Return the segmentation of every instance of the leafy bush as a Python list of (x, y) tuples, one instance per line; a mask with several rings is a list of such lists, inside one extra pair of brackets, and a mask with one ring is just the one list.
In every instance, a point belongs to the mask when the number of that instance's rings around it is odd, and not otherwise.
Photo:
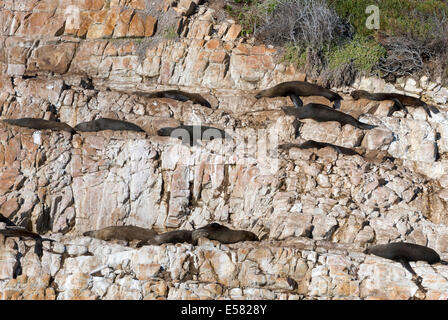
[(340, 16), (349, 20), (359, 34), (364, 35), (373, 35), (377, 30), (368, 30), (365, 24), (368, 16), (365, 11), (369, 5), (377, 5), (380, 11), (380, 31), (391, 36), (397, 36), (405, 34), (415, 37), (424, 38), (434, 30), (433, 18), (441, 18), (448, 14), (448, 5), (446, 1), (436, 0), (385, 0), (381, 1), (377, 0), (328, 0), (328, 2), (336, 11)]
[(386, 55), (386, 50), (375, 41), (365, 37), (357, 36), (352, 40), (340, 46), (334, 47), (328, 54), (328, 67), (331, 69), (336, 69), (351, 62), (357, 69), (366, 73), (370, 74), (379, 61)]
[[(329, 85), (348, 84), (356, 74), (378, 72), (391, 80), (399, 76), (415, 74), (423, 72), (448, 79), (448, 1), (443, 0), (271, 0), (229, 0), (228, 12), (242, 25), (242, 35), (255, 35), (257, 39), (283, 48), (283, 61), (292, 63), (306, 72), (312, 77), (319, 76)], [(371, 30), (366, 27), (366, 22), (369, 15), (365, 9), (371, 5), (377, 5), (380, 11), (380, 30)]]

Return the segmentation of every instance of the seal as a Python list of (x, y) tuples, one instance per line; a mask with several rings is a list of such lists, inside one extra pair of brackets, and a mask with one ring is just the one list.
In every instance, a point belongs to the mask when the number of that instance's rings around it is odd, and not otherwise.
[(436, 114), (440, 112), (435, 106), (428, 105), (423, 101), (417, 98), (401, 94), (393, 93), (370, 93), (366, 91), (362, 90), (356, 90), (351, 93), (352, 98), (356, 100), (363, 98), (366, 99), (376, 101), (390, 100), (394, 101), (398, 108), (403, 110), (407, 113), (409, 112), (405, 106), (417, 107), (421, 107), (425, 110), (429, 117), (432, 117), (430, 110), (431, 111)]
[(233, 138), (223, 130), (217, 128), (206, 126), (181, 125), (177, 127), (165, 127), (158, 130), (157, 133), (160, 136), (168, 136), (176, 138), (182, 140), (182, 142), (191, 145), (189, 146), (197, 145), (199, 140), (211, 141), (216, 138), (227, 139)]
[(401, 242), (396, 243), (382, 244), (369, 247), (364, 252), (368, 254), (372, 254), (388, 259), (400, 262), (408, 271), (414, 275), (416, 275), (415, 271), (412, 268), (409, 263), (411, 261), (425, 261), (431, 264), (442, 262), (438, 253), (434, 250), (425, 246), (415, 244), (411, 243)]
[(337, 151), (338, 153), (346, 155), (357, 155), (361, 156), (359, 153), (352, 149), (328, 143), (320, 142), (312, 140), (308, 140), (301, 144), (292, 144), (294, 143), (283, 144), (278, 147), (281, 149), (288, 150), (295, 147), (301, 149), (306, 149), (315, 148), (319, 149), (327, 147), (330, 147)]
[(211, 240), (216, 240), (222, 243), (226, 244), (230, 244), (239, 242), (244, 241), (259, 241), (259, 238), (253, 233), (249, 231), (241, 230), (233, 230), (217, 223), (212, 223), (197, 229), (192, 232), (192, 238), (195, 244), (200, 237), (207, 238)]
[(106, 118), (101, 118), (86, 122), (82, 122), (75, 126), (75, 130), (83, 132), (95, 132), (105, 130), (112, 130), (117, 131), (124, 130), (142, 132), (146, 132), (137, 125), (126, 121)]
[(178, 90), (166, 90), (168, 91), (164, 91), (149, 93), (139, 93), (139, 96), (140, 95), (151, 98), (167, 98), (180, 101), (183, 102), (190, 100), (191, 101), (195, 104), (199, 104), (208, 108), (211, 108), (211, 104), (204, 98), (199, 94), (186, 92)]
[(43, 255), (43, 247), (42, 243), (43, 241), (47, 241), (54, 242), (54, 240), (53, 239), (43, 238), (38, 234), (31, 231), (26, 230), (25, 228), (15, 226), (13, 227), (9, 227), (0, 230), (0, 234), (2, 234), (6, 237), (33, 238), (36, 242), (36, 246), (35, 244), (34, 252), (41, 258)]
[(61, 122), (36, 118), (21, 118), (19, 119), (6, 119), (2, 120), (2, 121), (11, 125), (30, 128), (38, 130), (43, 130), (66, 131), (72, 133), (76, 133), (75, 129), (65, 123)]
[(151, 229), (144, 228), (135, 226), (110, 226), (98, 230), (88, 231), (83, 233), (84, 237), (85, 236), (96, 238), (107, 241), (110, 240), (123, 240), (127, 241), (140, 240), (145, 240), (153, 238), (158, 233)]
[(166, 243), (181, 243), (185, 242), (189, 243), (193, 243), (192, 236), (192, 231), (190, 230), (175, 230), (177, 231), (172, 231), (153, 236), (152, 238), (148, 239), (142, 241), (137, 244), (137, 248), (145, 245), (160, 245)]
[(342, 125), (349, 124), (360, 129), (369, 130), (377, 127), (376, 125), (372, 125), (361, 122), (349, 115), (334, 109), (322, 104), (310, 103), (300, 108), (286, 107), (281, 107), (285, 114), (289, 115), (294, 116), (298, 119), (312, 119), (319, 122), (336, 121)]
[(303, 103), (299, 97), (300, 96), (322, 96), (328, 99), (329, 101), (334, 102), (333, 106), (337, 109), (340, 108), (340, 102), (342, 98), (339, 94), (318, 85), (307, 82), (301, 81), (290, 81), (281, 83), (271, 88), (263, 90), (257, 93), (255, 97), (258, 99), (265, 97), (271, 98), (274, 97), (284, 97), (289, 96), (296, 106), (303, 106)]

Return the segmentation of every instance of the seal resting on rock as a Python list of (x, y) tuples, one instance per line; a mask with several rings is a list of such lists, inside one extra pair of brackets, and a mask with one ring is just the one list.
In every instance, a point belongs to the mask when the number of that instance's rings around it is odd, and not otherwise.
[(65, 123), (61, 122), (36, 118), (23, 118), (19, 119), (6, 119), (2, 120), (2, 121), (11, 125), (30, 128), (38, 130), (47, 130), (62, 131), (66, 131), (72, 133), (76, 132), (74, 128)]
[(8, 227), (4, 229), (0, 229), (0, 234), (2, 234), (6, 237), (33, 238), (36, 242), (34, 252), (41, 258), (43, 254), (43, 248), (42, 243), (43, 241), (47, 241), (54, 242), (54, 240), (46, 238), (42, 238), (39, 234), (26, 230), (25, 228), (15, 226), (13, 227)]
[(349, 124), (360, 129), (369, 130), (377, 127), (376, 125), (372, 125), (361, 122), (349, 115), (334, 109), (322, 104), (311, 103), (299, 108), (287, 107), (281, 107), (285, 114), (289, 115), (294, 116), (298, 119), (312, 119), (319, 122), (336, 121), (342, 125)]
[(224, 130), (212, 127), (206, 126), (181, 125), (177, 127), (165, 127), (158, 130), (157, 133), (160, 136), (168, 136), (176, 138), (182, 140), (183, 143), (187, 143), (191, 146), (198, 144), (198, 140), (210, 141), (216, 138), (227, 139), (231, 139), (231, 136), (224, 131)]
[(137, 125), (126, 121), (106, 118), (101, 118), (94, 120), (80, 123), (75, 126), (75, 130), (83, 132), (95, 132), (105, 130), (112, 130), (116, 131), (125, 130), (141, 132), (146, 132)]
[(425, 110), (429, 117), (432, 117), (430, 110), (436, 114), (440, 112), (436, 107), (428, 105), (420, 99), (413, 97), (401, 94), (393, 93), (370, 93), (366, 91), (362, 90), (356, 90), (351, 93), (352, 97), (356, 100), (363, 98), (365, 99), (377, 101), (390, 100), (394, 101), (398, 108), (403, 110), (407, 113), (409, 112), (405, 106), (417, 107), (421, 107)]
[(241, 230), (233, 230), (225, 226), (221, 225), (217, 223), (212, 223), (197, 229), (192, 232), (193, 243), (196, 243), (199, 238), (204, 237), (213, 240), (219, 241), (220, 243), (229, 244), (235, 243), (243, 241), (259, 241), (259, 238), (253, 233), (249, 231)]
[(135, 226), (110, 226), (98, 230), (88, 231), (83, 233), (83, 235), (107, 241), (110, 240), (123, 240), (127, 241), (140, 240), (145, 240), (150, 239), (156, 235), (157, 235), (157, 232), (151, 229), (144, 228)]
[(342, 97), (338, 94), (330, 90), (315, 84), (310, 83), (302, 81), (290, 81), (281, 83), (271, 88), (263, 90), (257, 93), (255, 97), (259, 99), (263, 97), (284, 97), (289, 96), (296, 106), (299, 107), (303, 106), (303, 103), (299, 97), (300, 96), (322, 96), (328, 99), (329, 101), (334, 102), (334, 107), (339, 109)]
[(153, 236), (152, 238), (148, 239), (142, 241), (137, 244), (137, 248), (145, 245), (160, 245), (166, 243), (181, 243), (185, 242), (189, 243), (193, 243), (192, 236), (192, 231), (190, 230), (175, 230), (177, 231), (172, 231)]
[(166, 90), (168, 91), (164, 91), (149, 93), (139, 93), (139, 96), (140, 95), (151, 98), (167, 98), (176, 100), (184, 102), (189, 100), (196, 104), (199, 104), (208, 108), (212, 108), (209, 102), (199, 94), (194, 93), (190, 93), (178, 90)]
[(416, 275), (415, 271), (412, 268), (409, 263), (411, 261), (425, 261), (432, 264), (441, 262), (445, 264), (447, 263), (441, 260), (439, 254), (434, 250), (425, 246), (415, 244), (411, 243), (402, 242), (398, 242), (394, 243), (375, 245), (370, 247), (365, 250), (365, 253), (372, 254), (388, 259), (400, 262), (406, 269), (414, 275)]
[(315, 148), (319, 149), (327, 147), (331, 147), (339, 153), (346, 155), (357, 155), (361, 156), (359, 153), (352, 149), (328, 143), (320, 142), (312, 140), (308, 140), (301, 144), (295, 144), (291, 143), (287, 144), (283, 144), (278, 147), (281, 149), (290, 149), (295, 147), (301, 149), (306, 149)]

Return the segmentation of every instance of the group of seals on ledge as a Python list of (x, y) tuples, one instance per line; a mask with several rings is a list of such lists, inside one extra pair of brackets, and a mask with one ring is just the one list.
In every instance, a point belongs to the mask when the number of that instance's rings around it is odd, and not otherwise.
[(179, 243), (186, 242), (196, 245), (199, 238), (203, 237), (211, 240), (215, 240), (225, 244), (229, 244), (244, 241), (259, 241), (259, 238), (253, 232), (242, 230), (233, 230), (227, 227), (217, 223), (212, 223), (194, 230), (181, 230), (171, 231), (160, 234), (153, 230), (134, 226), (115, 226), (107, 227), (102, 229), (84, 232), (82, 235), (97, 238), (103, 240), (123, 240), (127, 241), (140, 240), (136, 247), (141, 247), (145, 245), (160, 245), (166, 243)]
[[(142, 128), (135, 124), (127, 121), (107, 118), (101, 118), (94, 120), (77, 124), (74, 128), (65, 123), (51, 120), (47, 120), (36, 118), (22, 118), (20, 119), (4, 119), (3, 122), (13, 125), (30, 128), (38, 130), (45, 130), (66, 131), (74, 134), (77, 132), (96, 132), (104, 130), (108, 130), (119, 131), (123, 130), (141, 132), (146, 132)], [(204, 126), (181, 125), (177, 127), (166, 127), (158, 130), (158, 135), (163, 136), (170, 136), (174, 133), (174, 137), (182, 140), (184, 144), (189, 144), (190, 146), (197, 145), (198, 140), (212, 140), (216, 138), (227, 139), (233, 138), (223, 130), (214, 127)], [(190, 100), (195, 104), (199, 104), (210, 109), (211, 107), (210, 103), (199, 94), (186, 92), (178, 90), (169, 90), (160, 92), (144, 93), (135, 93), (138, 95), (153, 98), (169, 98), (184, 102)]]
[[(269, 89), (263, 90), (257, 93), (256, 99), (289, 96), (295, 107), (281, 107), (285, 114), (294, 116), (298, 119), (312, 119), (319, 122), (332, 121), (337, 121), (342, 125), (348, 124), (364, 130), (370, 130), (377, 126), (361, 122), (349, 115), (335, 109), (339, 108), (342, 97), (338, 94), (330, 90), (317, 85), (301, 81), (292, 81), (279, 84)], [(234, 243), (242, 241), (259, 241), (259, 237), (250, 231), (240, 230), (233, 230), (217, 223), (212, 223), (203, 227), (192, 230), (181, 230), (171, 231), (160, 234), (153, 230), (134, 226), (113, 226), (91, 231), (84, 232), (84, 236), (94, 237), (104, 240), (123, 240), (128, 241), (139, 240), (137, 247), (148, 245), (160, 245), (166, 243), (179, 243), (186, 242), (196, 245), (199, 238), (203, 237), (226, 244)], [(64, 123), (48, 120), (29, 118), (2, 120), (8, 124), (40, 130), (48, 129), (73, 133), (77, 131), (94, 132), (104, 130), (128, 130), (140, 132), (145, 132), (139, 126), (126, 121), (103, 118), (87, 122), (80, 123), (74, 128)], [(412, 261), (425, 261), (430, 264), (439, 263), (447, 264), (434, 250), (427, 247), (409, 243), (401, 242), (371, 246), (364, 252), (400, 262), (412, 274), (417, 275), (408, 262)], [(191, 145), (195, 145), (199, 139), (210, 140), (217, 138), (225, 139), (230, 137), (224, 130), (200, 125), (200, 136), (195, 136), (196, 126), (181, 125), (177, 127), (160, 128), (157, 133), (161, 136), (171, 136), (185, 140), (184, 133), (188, 133), (190, 138), (187, 142)], [(379, 101), (384, 100), (393, 100), (399, 108), (407, 112), (406, 106), (423, 107), (430, 117), (430, 110), (436, 113), (440, 112), (433, 106), (429, 106), (419, 99), (399, 94), (377, 93), (370, 93), (360, 90), (356, 90), (350, 95), (356, 100), (362, 98)], [(211, 108), (210, 103), (198, 94), (184, 92), (177, 90), (170, 90), (160, 92), (136, 94), (152, 98), (168, 98), (183, 101), (189, 100), (206, 107)], [(36, 239), (35, 252), (42, 257), (42, 241), (55, 241), (50, 239), (46, 239), (35, 233), (16, 227), (8, 227), (0, 231), (5, 237), (22, 237)], [(355, 150), (327, 143), (310, 140), (300, 144), (285, 144), (280, 146), (281, 150), (296, 147), (302, 149), (332, 147), (339, 153), (350, 155), (359, 155)], [(310, 103), (304, 106), (300, 96), (323, 96), (333, 103), (334, 109), (322, 104)]]
[(141, 132), (145, 132), (140, 127), (132, 123), (125, 121), (106, 118), (102, 118), (86, 122), (80, 123), (73, 128), (65, 123), (51, 120), (47, 120), (36, 118), (21, 118), (19, 119), (4, 119), (3, 122), (13, 125), (39, 130), (67, 131), (73, 134), (77, 132), (96, 132), (104, 130), (127, 130)]
[[(255, 97), (257, 99), (265, 97), (290, 97), (295, 107), (282, 107), (283, 112), (287, 115), (294, 116), (296, 120), (309, 118), (319, 122), (332, 121), (337, 121), (342, 125), (349, 124), (360, 129), (367, 130), (373, 129), (378, 126), (363, 123), (349, 115), (334, 109), (340, 108), (340, 101), (343, 99), (338, 94), (330, 90), (317, 85), (301, 81), (291, 81), (278, 84), (271, 88), (263, 90), (257, 93)], [(432, 249), (424, 246), (403, 242), (399, 242), (372, 246), (366, 249), (364, 253), (369, 254), (373, 254), (385, 258), (400, 262), (412, 275), (416, 276), (415, 272), (409, 264), (410, 261), (427, 261), (429, 264), (440, 263), (448, 264), (448, 262), (441, 261), (440, 256)], [(422, 107), (431, 118), (431, 111), (435, 113), (440, 113), (436, 107), (428, 105), (420, 99), (400, 94), (390, 93), (371, 93), (361, 90), (356, 90), (351, 93), (352, 98), (356, 100), (363, 98), (377, 101), (388, 100), (394, 101), (398, 108), (408, 112), (405, 106)], [(288, 150), (295, 147), (302, 149), (331, 147), (339, 153), (350, 155), (361, 155), (354, 150), (333, 144), (309, 140), (301, 144), (296, 144), (292, 143), (280, 145), (279, 148)], [(298, 96), (322, 96), (334, 103), (332, 108), (325, 105), (314, 103), (310, 103), (304, 106), (302, 101)]]
[[(96, 132), (105, 130), (122, 131), (127, 131), (146, 132), (140, 127), (132, 123), (125, 121), (106, 118), (101, 118), (94, 120), (80, 123), (73, 128), (66, 123), (35, 118), (22, 118), (20, 119), (4, 119), (3, 122), (13, 125), (30, 128), (38, 130), (44, 130), (48, 129), (58, 131), (67, 131), (73, 134), (77, 132)], [(231, 139), (232, 137), (222, 129), (206, 126), (181, 125), (176, 127), (165, 127), (158, 130), (157, 133), (160, 136), (168, 136), (180, 139), (182, 142), (191, 146), (198, 144), (198, 140), (202, 140), (209, 141), (217, 138), (226, 139)]]
[[(361, 122), (348, 114), (335, 110), (339, 108), (342, 97), (338, 94), (328, 89), (318, 85), (302, 81), (290, 81), (278, 84), (271, 88), (259, 91), (255, 96), (256, 100), (265, 97), (269, 98), (278, 97), (290, 97), (295, 107), (282, 107), (283, 112), (287, 115), (295, 117), (294, 125), (297, 137), (297, 128), (298, 120), (303, 119), (312, 119), (319, 122), (336, 121), (343, 125), (349, 124), (357, 128), (364, 130), (370, 130), (378, 126)], [(430, 106), (423, 101), (417, 98), (401, 94), (393, 93), (372, 93), (362, 90), (356, 90), (351, 93), (351, 97), (355, 100), (363, 98), (377, 101), (392, 100), (399, 109), (408, 112), (405, 106), (422, 107), (427, 113), (432, 118), (431, 111), (436, 114), (440, 112), (435, 106)], [(300, 96), (322, 96), (334, 103), (332, 108), (322, 104), (314, 103), (309, 103), (304, 106)], [(339, 152), (344, 147), (330, 145)], [(316, 145), (315, 140), (310, 144)]]

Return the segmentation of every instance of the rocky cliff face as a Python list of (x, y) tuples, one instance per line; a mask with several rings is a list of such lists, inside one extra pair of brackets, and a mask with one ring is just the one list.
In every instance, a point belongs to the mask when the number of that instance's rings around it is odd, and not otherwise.
[[(280, 106), (291, 105), (289, 98), (255, 99), (255, 92), (284, 81), (306, 79), (306, 75), (278, 62), (278, 50), (239, 39), (240, 26), (224, 18), (208, 4), (200, 1), (88, 0), (56, 1), (4, 1), (0, 1), (0, 119), (30, 117), (57, 119), (71, 125), (101, 117), (132, 121), (148, 133), (125, 132), (71, 133), (27, 129), (0, 123), (0, 213), (12, 221), (57, 241), (45, 244), (41, 259), (33, 252), (34, 242), (14, 238), (0, 239), (0, 298), (5, 299), (171, 299), (202, 298), (298, 299), (307, 298), (340, 299), (448, 299), (448, 267), (420, 262), (411, 265), (422, 279), (420, 286), (400, 264), (363, 253), (365, 244), (407, 241), (429, 246), (448, 259), (448, 218), (446, 211), (448, 196), (448, 135), (447, 108), (448, 90), (430, 79), (401, 79), (395, 85), (368, 78), (359, 79), (351, 88), (335, 88), (344, 98), (341, 110), (379, 127), (368, 132), (334, 122), (321, 123), (305, 120), (296, 139), (292, 119), (281, 111)], [(225, 245), (202, 238), (197, 246), (187, 244), (135, 247), (122, 242), (113, 243), (81, 236), (84, 231), (115, 225), (134, 225), (163, 231), (201, 226), (213, 221), (256, 233), (263, 241)], [(398, 111), (389, 116), (393, 102), (353, 101), (347, 93), (353, 88), (374, 91), (403, 92), (422, 97), (442, 110), (430, 118), (423, 109), (409, 108), (409, 114)], [(190, 147), (173, 138), (156, 136), (157, 129), (180, 124), (207, 124), (225, 130), (233, 137), (228, 141), (215, 140)], [(212, 105), (211, 110), (196, 104), (161, 98), (147, 98), (137, 93), (170, 89), (201, 93)], [(277, 144), (299, 142), (309, 139), (360, 149), (364, 157), (339, 154), (332, 148), (279, 150)], [(330, 104), (325, 98), (310, 97), (303, 101)]]

